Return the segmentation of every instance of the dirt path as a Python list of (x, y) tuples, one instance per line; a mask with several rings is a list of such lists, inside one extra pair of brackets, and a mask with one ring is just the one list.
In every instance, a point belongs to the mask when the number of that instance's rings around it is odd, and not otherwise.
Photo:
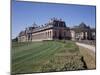
[(83, 46), (81, 47), (87, 48), (95, 53), (95, 47), (91, 45), (80, 43), (76, 42), (76, 44), (79, 46)]
[(96, 67), (96, 61), (95, 57), (96, 59), (95, 54), (95, 47), (90, 45), (85, 44), (76, 42), (76, 43), (79, 47), (79, 49), (81, 53), (83, 56), (83, 57), (88, 69), (95, 69)]

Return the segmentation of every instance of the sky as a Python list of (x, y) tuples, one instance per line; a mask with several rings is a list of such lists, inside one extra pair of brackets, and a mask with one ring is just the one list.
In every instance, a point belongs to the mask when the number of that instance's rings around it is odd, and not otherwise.
[(66, 22), (66, 26), (71, 27), (78, 25), (82, 22), (86, 23), (85, 24), (90, 26), (91, 27), (95, 27), (96, 17), (96, 8), (95, 6), (83, 5), (79, 5), (65, 4), (61, 4), (49, 3), (45, 3), (29, 2), (16, 1), (12, 0), (12, 12), (11, 10), (12, 14), (11, 12), (12, 16), (11, 15), (12, 19), (12, 38), (16, 38), (14, 37), (18, 36), (19, 32), (23, 30), (27, 27), (32, 26), (32, 24), (35, 22), (37, 25), (41, 25), (47, 23), (51, 18), (55, 17), (59, 19), (60, 18)]

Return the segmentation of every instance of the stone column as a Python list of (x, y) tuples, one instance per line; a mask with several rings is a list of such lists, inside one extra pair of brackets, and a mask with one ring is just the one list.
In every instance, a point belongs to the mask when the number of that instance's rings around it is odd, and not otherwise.
[(87, 32), (85, 32), (85, 38), (87, 41)]
[(48, 37), (48, 33), (46, 31), (46, 40)]
[(51, 31), (51, 37), (53, 40), (53, 31)]
[(84, 39), (85, 34), (83, 33), (85, 32), (81, 32), (81, 39), (80, 40)]

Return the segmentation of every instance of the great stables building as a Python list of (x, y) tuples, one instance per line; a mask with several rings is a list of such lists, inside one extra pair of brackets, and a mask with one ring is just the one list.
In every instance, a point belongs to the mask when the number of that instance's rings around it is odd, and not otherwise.
[(26, 30), (20, 32), (18, 36), (18, 42), (26, 42), (37, 41), (52, 40), (74, 40), (72, 41), (77, 40), (95, 40), (95, 30), (94, 28), (90, 28), (90, 27), (83, 23), (79, 24), (79, 25), (72, 28), (67, 27), (65, 21), (61, 20), (63, 19), (51, 18), (53, 19), (50, 19), (48, 23), (44, 24), (45, 25), (37, 26), (35, 23), (31, 26), (33, 27), (29, 27), (25, 29)]

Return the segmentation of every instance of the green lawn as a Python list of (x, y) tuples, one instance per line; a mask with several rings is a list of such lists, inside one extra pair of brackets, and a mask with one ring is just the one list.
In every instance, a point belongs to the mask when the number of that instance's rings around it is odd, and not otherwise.
[(20, 73), (27, 73), (40, 72), (44, 72), (59, 71), (76, 70), (87, 69), (87, 68), (84, 62), (82, 55), (80, 53), (79, 49), (75, 43), (71, 41), (65, 41), (67, 42), (61, 41), (43, 41), (41, 42), (32, 42), (28, 43), (26, 42), (22, 43), (12, 42), (12, 48), (11, 53), (12, 61), (11, 65), (12, 71), (13, 74)]

